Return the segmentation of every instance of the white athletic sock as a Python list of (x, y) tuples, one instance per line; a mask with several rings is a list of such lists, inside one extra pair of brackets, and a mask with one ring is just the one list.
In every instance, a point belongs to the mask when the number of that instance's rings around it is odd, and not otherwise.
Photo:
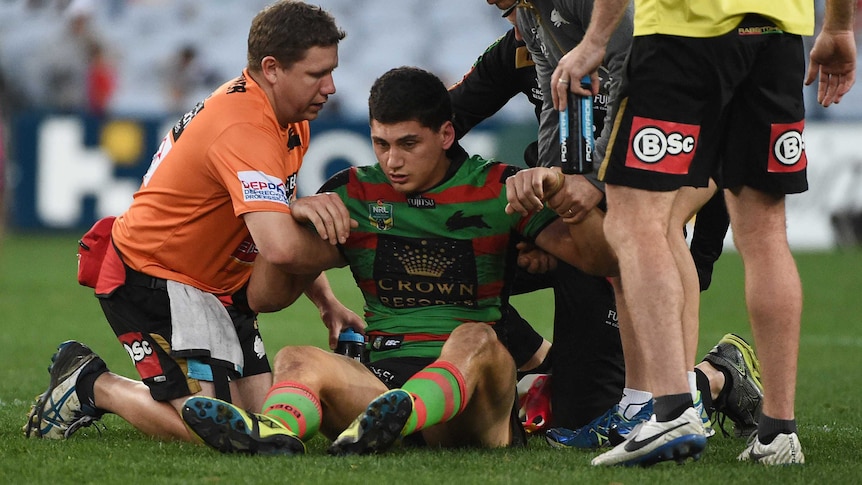
[(688, 371), (687, 373), (688, 381), (693, 402), (697, 400), (697, 393), (698, 391), (696, 381), (696, 375), (694, 371)]
[(627, 419), (632, 419), (643, 407), (649, 403), (652, 398), (652, 393), (645, 391), (628, 388), (624, 388), (622, 397), (618, 405), (620, 413)]

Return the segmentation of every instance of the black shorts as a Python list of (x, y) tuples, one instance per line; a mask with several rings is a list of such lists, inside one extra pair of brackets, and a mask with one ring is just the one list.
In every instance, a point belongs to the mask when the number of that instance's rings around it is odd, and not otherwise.
[(382, 382), (390, 389), (400, 388), (408, 379), (421, 370), (435, 361), (435, 358), (425, 357), (396, 357), (392, 358), (382, 359), (374, 362), (366, 363), (365, 366)]
[(807, 164), (802, 136), (804, 126), (803, 81), (805, 63), (801, 36), (780, 32), (765, 18), (751, 14), (729, 33), (715, 38), (693, 38), (663, 35), (638, 36), (634, 38), (617, 108), (608, 151), (599, 171), (599, 177), (607, 183), (655, 191), (675, 190), (683, 186), (705, 187), (712, 174), (722, 173), (724, 188), (748, 186), (764, 192), (782, 194), (804, 192), (807, 188), (806, 170)]
[[(130, 356), (142, 380), (149, 388), (154, 400), (167, 401), (197, 393), (201, 388), (197, 378), (189, 376), (189, 359), (171, 356), (171, 339), (172, 333), (170, 305), (166, 284), (139, 285), (140, 278), (128, 278), (132, 275), (157, 282), (165, 281), (147, 277), (127, 268), (127, 283), (119, 287), (109, 296), (99, 298), (103, 312), (119, 340)], [(256, 314), (230, 305), (227, 310), (235, 326), (243, 352), (244, 362), (243, 377), (272, 372), (257, 325)]]

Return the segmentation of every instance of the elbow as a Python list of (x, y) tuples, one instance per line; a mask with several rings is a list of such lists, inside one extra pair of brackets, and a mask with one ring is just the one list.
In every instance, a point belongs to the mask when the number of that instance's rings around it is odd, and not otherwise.
[(248, 304), (252, 311), (259, 313), (270, 313), (278, 311), (286, 307), (288, 304), (264, 297), (265, 296), (249, 293), (248, 296)]
[(279, 311), (289, 306), (296, 301), (303, 291), (294, 287), (288, 286), (278, 291), (274, 288), (268, 291), (255, 291), (250, 287), (247, 295), (248, 305), (254, 312), (261, 313), (270, 313)]

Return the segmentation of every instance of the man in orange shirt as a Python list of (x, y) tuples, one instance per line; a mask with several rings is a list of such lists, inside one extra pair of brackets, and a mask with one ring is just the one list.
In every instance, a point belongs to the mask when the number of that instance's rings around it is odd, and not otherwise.
[[(335, 87), (332, 74), (338, 63), (338, 44), (345, 36), (327, 11), (301, 2), (281, 1), (261, 11), (252, 22), (248, 43), (248, 64), (239, 77), (226, 83), (181, 118), (162, 142), (129, 209), (103, 230), (114, 243), (98, 263), (96, 294), (109, 323), (134, 362), (143, 382), (131, 380), (109, 372), (104, 362), (85, 345), (72, 341), (61, 344), (51, 366), (51, 384), (34, 406), (24, 432), (50, 438), (65, 438), (109, 412), (116, 413), (147, 434), (164, 438), (192, 440), (177, 411), (190, 395), (222, 396), (245, 408), (259, 409), (271, 384), (271, 370), (253, 312), (245, 300), (245, 290), (256, 256), (276, 264), (294, 261), (294, 246), (315, 235), (301, 229), (290, 214), (298, 173), (309, 142), (309, 120), (315, 119)], [(324, 276), (320, 276), (306, 293), (320, 309), (333, 343), (344, 325), (362, 330), (362, 320), (335, 299)], [(89, 264), (82, 252), (81, 266)], [(350, 228), (337, 228), (341, 236)]]

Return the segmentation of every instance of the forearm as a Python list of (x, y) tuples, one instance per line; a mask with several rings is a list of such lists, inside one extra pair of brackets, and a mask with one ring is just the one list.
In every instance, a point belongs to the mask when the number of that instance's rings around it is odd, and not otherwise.
[(248, 213), (244, 217), (260, 256), (271, 264), (279, 266), (285, 273), (300, 274), (317, 274), (324, 270), (340, 265), (340, 253), (335, 245), (321, 238), (319, 234), (300, 224), (289, 214), (265, 212)]
[(306, 274), (293, 274), (259, 256), (256, 260), (247, 290), (248, 302), (252, 310), (265, 313), (278, 311), (289, 306), (313, 284), (322, 274), (318, 273)]
[(594, 46), (600, 46), (603, 50), (607, 47), (610, 40), (620, 22), (625, 15), (631, 0), (602, 0), (594, 3), (592, 15), (582, 43)]
[(853, 30), (856, 2), (853, 0), (830, 0), (826, 2), (824, 22), (822, 31), (844, 31)]
[(317, 277), (305, 290), (305, 294), (314, 305), (319, 309), (338, 301), (333, 292), (325, 273), (320, 273)]

